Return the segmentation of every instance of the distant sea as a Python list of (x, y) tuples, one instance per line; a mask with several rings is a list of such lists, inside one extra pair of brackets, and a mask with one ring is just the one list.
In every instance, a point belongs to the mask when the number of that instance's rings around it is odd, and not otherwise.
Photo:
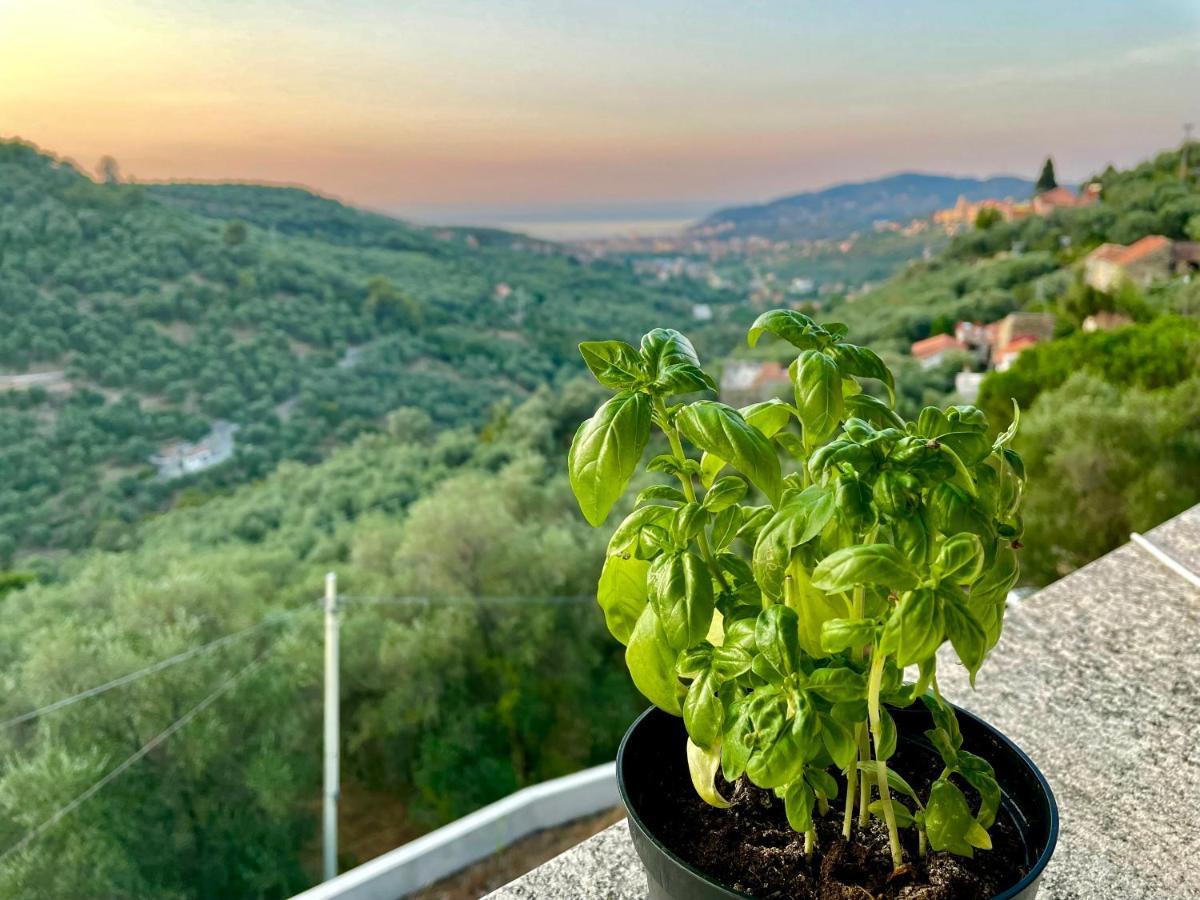
[(430, 225), (473, 225), (509, 230), (548, 240), (565, 242), (617, 237), (640, 237), (675, 234), (703, 218), (721, 203), (685, 201), (676, 203), (560, 204), (544, 204), (517, 206), (477, 206), (457, 205), (399, 208), (388, 211), (403, 218)]

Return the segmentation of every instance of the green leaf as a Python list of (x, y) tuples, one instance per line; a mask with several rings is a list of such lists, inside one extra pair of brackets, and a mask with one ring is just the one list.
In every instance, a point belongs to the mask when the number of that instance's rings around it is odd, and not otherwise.
[(767, 596), (777, 600), (782, 595), (785, 572), (795, 549), (820, 535), (835, 511), (835, 495), (829, 488), (814, 485), (796, 494), (787, 493), (778, 511), (771, 515), (758, 534), (752, 557), (752, 565), (755, 577)]
[(586, 364), (599, 383), (606, 387), (618, 390), (631, 388), (645, 378), (646, 370), (637, 350), (623, 341), (611, 340), (609, 341), (585, 342), (579, 343), (579, 350)]
[(836, 593), (826, 593), (813, 586), (810, 574), (800, 559), (794, 558), (787, 568), (784, 586), (783, 601), (785, 605), (796, 612), (798, 618), (800, 647), (810, 656), (818, 658), (825, 654), (821, 646), (821, 632), (827, 620), (847, 617), (850, 613), (849, 602), (844, 595)]
[[(892, 813), (898, 827), (909, 827), (915, 824), (915, 819), (911, 811), (903, 804), (892, 800)], [(885, 807), (882, 800), (876, 799), (869, 804), (868, 808), (871, 814), (881, 821), (886, 820)]]
[(732, 704), (727, 715), (727, 726), (721, 749), (721, 769), (726, 782), (733, 783), (744, 773), (752, 751), (750, 740), (757, 741), (757, 736), (751, 737), (754, 730), (754, 724), (751, 718), (751, 698), (747, 697)]
[(812, 582), (818, 588), (827, 592), (846, 591), (859, 584), (877, 584), (894, 591), (899, 591), (914, 587), (917, 582), (917, 574), (896, 548), (889, 544), (866, 544), (846, 547), (831, 554), (823, 559), (813, 571)]
[(768, 332), (790, 343), (801, 350), (821, 348), (828, 336), (824, 329), (808, 316), (790, 309), (776, 309), (765, 312), (758, 316), (748, 331), (747, 339), (749, 346), (754, 347), (763, 333)]
[(652, 606), (647, 605), (635, 625), (625, 652), (626, 663), (635, 685), (642, 694), (656, 706), (668, 713), (678, 716), (682, 714), (681, 699), (683, 688), (675, 674), (676, 650), (671, 647)]
[(981, 800), (980, 807), (976, 817), (982, 827), (986, 829), (993, 825), (1000, 806), (1002, 795), (992, 767), (987, 761), (966, 751), (960, 751), (958, 755), (958, 771), (967, 782), (979, 793)]
[(786, 606), (774, 605), (763, 611), (757, 618), (755, 629), (755, 639), (758, 650), (781, 676), (787, 676), (799, 670), (800, 652), (798, 637), (798, 621), (796, 613)]
[(816, 447), (836, 431), (843, 414), (843, 398), (841, 380), (837, 364), (828, 356), (815, 350), (804, 350), (790, 368), (790, 373), (795, 389), (796, 406), (804, 429), (804, 440), (807, 446)]
[[(898, 773), (891, 767), (887, 767), (886, 775), (889, 788), (912, 799), (920, 809), (921, 802), (914, 788)], [(879, 763), (875, 760), (858, 762), (858, 768), (865, 777), (869, 778), (872, 784), (876, 784), (878, 779)]]
[(797, 833), (804, 833), (813, 827), (812, 813), (815, 802), (814, 792), (806, 781), (802, 777), (784, 786), (782, 796), (786, 816), (789, 824)]
[(724, 715), (724, 707), (717, 695), (718, 681), (712, 670), (710, 669), (703, 672), (694, 679), (688, 689), (683, 706), (683, 718), (686, 729), (692, 741), (702, 748), (713, 748), (721, 737)]
[(880, 642), (881, 651), (895, 655), (897, 665), (902, 667), (922, 662), (935, 654), (945, 637), (945, 626), (941, 601), (932, 589), (920, 588), (905, 594), (885, 624)]
[(775, 451), (763, 434), (745, 421), (738, 412), (723, 404), (713, 401), (699, 401), (683, 408), (676, 417), (676, 425), (694, 446), (727, 462), (744, 475), (764, 493), (774, 505), (779, 499), (781, 476), (779, 461)]
[[(754, 784), (764, 788), (775, 788), (789, 783), (800, 775), (805, 764), (821, 751), (819, 716), (809, 703), (801, 701), (796, 707), (794, 715), (789, 717), (787, 700), (781, 696), (764, 706), (762, 712), (752, 712), (758, 739), (747, 763), (746, 774)], [(752, 694), (751, 707), (755, 707)]]
[(719, 512), (739, 502), (747, 494), (747, 485), (742, 479), (734, 476), (726, 476), (715, 482), (708, 490), (703, 500), (703, 507), (712, 512)]
[(770, 438), (779, 433), (788, 423), (795, 412), (794, 408), (777, 398), (772, 399), (741, 408), (739, 412), (748, 423), (759, 430), (765, 437)]
[(650, 560), (660, 552), (657, 544), (646, 539), (645, 530), (650, 527), (668, 528), (675, 512), (670, 507), (653, 505), (639, 508), (629, 515), (618, 525), (609, 541), (607, 552), (608, 556), (621, 555), (631, 555), (641, 559)]
[(689, 739), (687, 743), (686, 753), (692, 782), (697, 793), (706, 803), (717, 808), (727, 808), (731, 805), (718, 791), (715, 785), (716, 774), (721, 758), (721, 745), (708, 749), (702, 748)]
[(893, 375), (877, 354), (867, 348), (838, 342), (829, 349), (843, 376), (849, 375), (880, 380), (887, 390), (891, 404), (895, 405), (895, 384)]
[(999, 450), (1008, 446), (1013, 440), (1018, 432), (1020, 419), (1020, 408), (1015, 398), (1011, 398), (1012, 406), (1012, 420), (1009, 426), (996, 439), (993, 445), (993, 449)]
[(648, 576), (648, 604), (654, 609), (668, 644), (676, 650), (683, 650), (704, 639), (710, 627), (715, 606), (711, 575), (705, 563), (693, 552), (685, 551), (680, 553), (660, 556), (651, 564)]
[(597, 600), (604, 614), (608, 630), (623, 644), (627, 644), (636, 623), (647, 603), (647, 576), (650, 566), (648, 562), (636, 558), (617, 555), (606, 557), (597, 589)]
[(990, 837), (972, 815), (966, 800), (960, 789), (947, 779), (941, 778), (934, 782), (925, 811), (925, 824), (930, 846), (933, 850), (950, 852), (961, 856), (972, 857), (975, 848), (991, 849)]
[(856, 618), (833, 618), (822, 623), (820, 641), (822, 649), (829, 653), (836, 653), (846, 649), (862, 647), (873, 642), (876, 625), (875, 620)]
[(832, 715), (822, 717), (821, 737), (824, 746), (830, 757), (838, 768), (844, 771), (853, 764), (857, 756), (857, 743), (853, 730), (845, 725)]
[(710, 545), (714, 552), (718, 552), (726, 548), (735, 538), (742, 523), (742, 509), (737, 506), (729, 506), (714, 516), (710, 536)]
[(603, 523), (612, 507), (623, 493), (641, 458), (649, 438), (651, 419), (650, 399), (646, 394), (622, 392), (606, 401), (592, 417), (581, 424), (574, 437), (568, 457), (570, 483), (584, 516), (591, 525), (598, 526)]
[(987, 637), (981, 625), (972, 615), (965, 602), (966, 598), (956, 589), (938, 591), (941, 597), (946, 632), (957, 655), (969, 672), (970, 682), (973, 687), (976, 676), (986, 656), (989, 648)]
[(837, 782), (831, 774), (824, 769), (814, 766), (810, 766), (805, 769), (804, 779), (812, 788), (815, 794), (822, 796), (827, 800), (838, 797), (839, 790)]
[(862, 393), (844, 397), (844, 406), (847, 413), (865, 420), (878, 428), (891, 428), (904, 429), (905, 421), (892, 409), (885, 403), (872, 395)]
[(938, 442), (950, 448), (967, 467), (973, 466), (985, 459), (992, 451), (992, 444), (988, 441), (985, 433), (976, 431), (947, 432), (937, 438)]
[(879, 511), (890, 517), (904, 519), (914, 514), (920, 502), (920, 482), (916, 477), (906, 472), (884, 469), (877, 477), (872, 489), (872, 498)]
[(659, 328), (648, 332), (641, 340), (641, 359), (652, 380), (651, 389), (656, 393), (664, 395), (687, 393), (702, 390), (716, 390), (716, 384), (700, 367), (698, 358), (691, 342), (677, 330)]
[(943, 542), (932, 568), (933, 578), (952, 584), (971, 584), (980, 576), (985, 560), (984, 548), (978, 536), (969, 532), (962, 532), (949, 537)]
[(808, 689), (831, 703), (854, 701), (867, 698), (867, 680), (863, 674), (842, 666), (819, 668), (809, 676)]
[(678, 488), (663, 484), (656, 484), (645, 489), (639, 493), (635, 501), (636, 505), (640, 506), (654, 500), (659, 500), (674, 503), (682, 504), (687, 502), (685, 496)]

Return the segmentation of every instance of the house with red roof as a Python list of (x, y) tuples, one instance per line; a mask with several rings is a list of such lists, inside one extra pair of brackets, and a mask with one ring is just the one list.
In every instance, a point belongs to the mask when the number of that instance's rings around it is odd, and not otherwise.
[(968, 346), (953, 335), (939, 334), (913, 343), (911, 347), (911, 352), (923, 368), (927, 369), (935, 367), (945, 360), (948, 354), (957, 351), (965, 351)]
[[(1129, 245), (1106, 243), (1093, 250), (1084, 260), (1084, 275), (1086, 283), (1096, 289), (1107, 293), (1116, 290), (1125, 280), (1143, 286), (1155, 280), (1169, 277), (1173, 270), (1176, 255), (1175, 248), (1176, 242), (1162, 235), (1149, 235)], [(1180, 256), (1186, 255), (1186, 246)]]

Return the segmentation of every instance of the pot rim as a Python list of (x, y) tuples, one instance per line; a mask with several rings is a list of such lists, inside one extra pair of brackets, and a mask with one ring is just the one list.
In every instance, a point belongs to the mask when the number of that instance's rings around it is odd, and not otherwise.
[[(1038, 880), (1048, 864), (1057, 844), (1060, 824), (1057, 802), (1048, 782), (1041, 771), (1021, 748), (1005, 734), (975, 714), (954, 704), (950, 704), (958, 715), (966, 716), (995, 735), (1031, 771), (1046, 799), (1049, 815), (1049, 830), (1045, 846), (1030, 870), (1017, 883), (995, 895), (991, 900), (1010, 900)], [(648, 840), (672, 862), (721, 891), (730, 898), (754, 898), (748, 894), (736, 891), (718, 883), (667, 848), (645, 824), (635, 809), (627, 792), (624, 771), (627, 745), (631, 737), (643, 720), (656, 713), (671, 715), (652, 705), (638, 716), (622, 738), (616, 758), (616, 770), (618, 789), (628, 816)]]

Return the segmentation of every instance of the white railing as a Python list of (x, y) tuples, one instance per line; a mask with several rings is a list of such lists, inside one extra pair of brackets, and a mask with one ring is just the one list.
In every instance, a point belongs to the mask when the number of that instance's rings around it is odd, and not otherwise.
[(302, 893), (292, 900), (395, 900), (457, 872), (532, 833), (609, 809), (620, 804), (613, 763), (608, 763), (521, 790)]

